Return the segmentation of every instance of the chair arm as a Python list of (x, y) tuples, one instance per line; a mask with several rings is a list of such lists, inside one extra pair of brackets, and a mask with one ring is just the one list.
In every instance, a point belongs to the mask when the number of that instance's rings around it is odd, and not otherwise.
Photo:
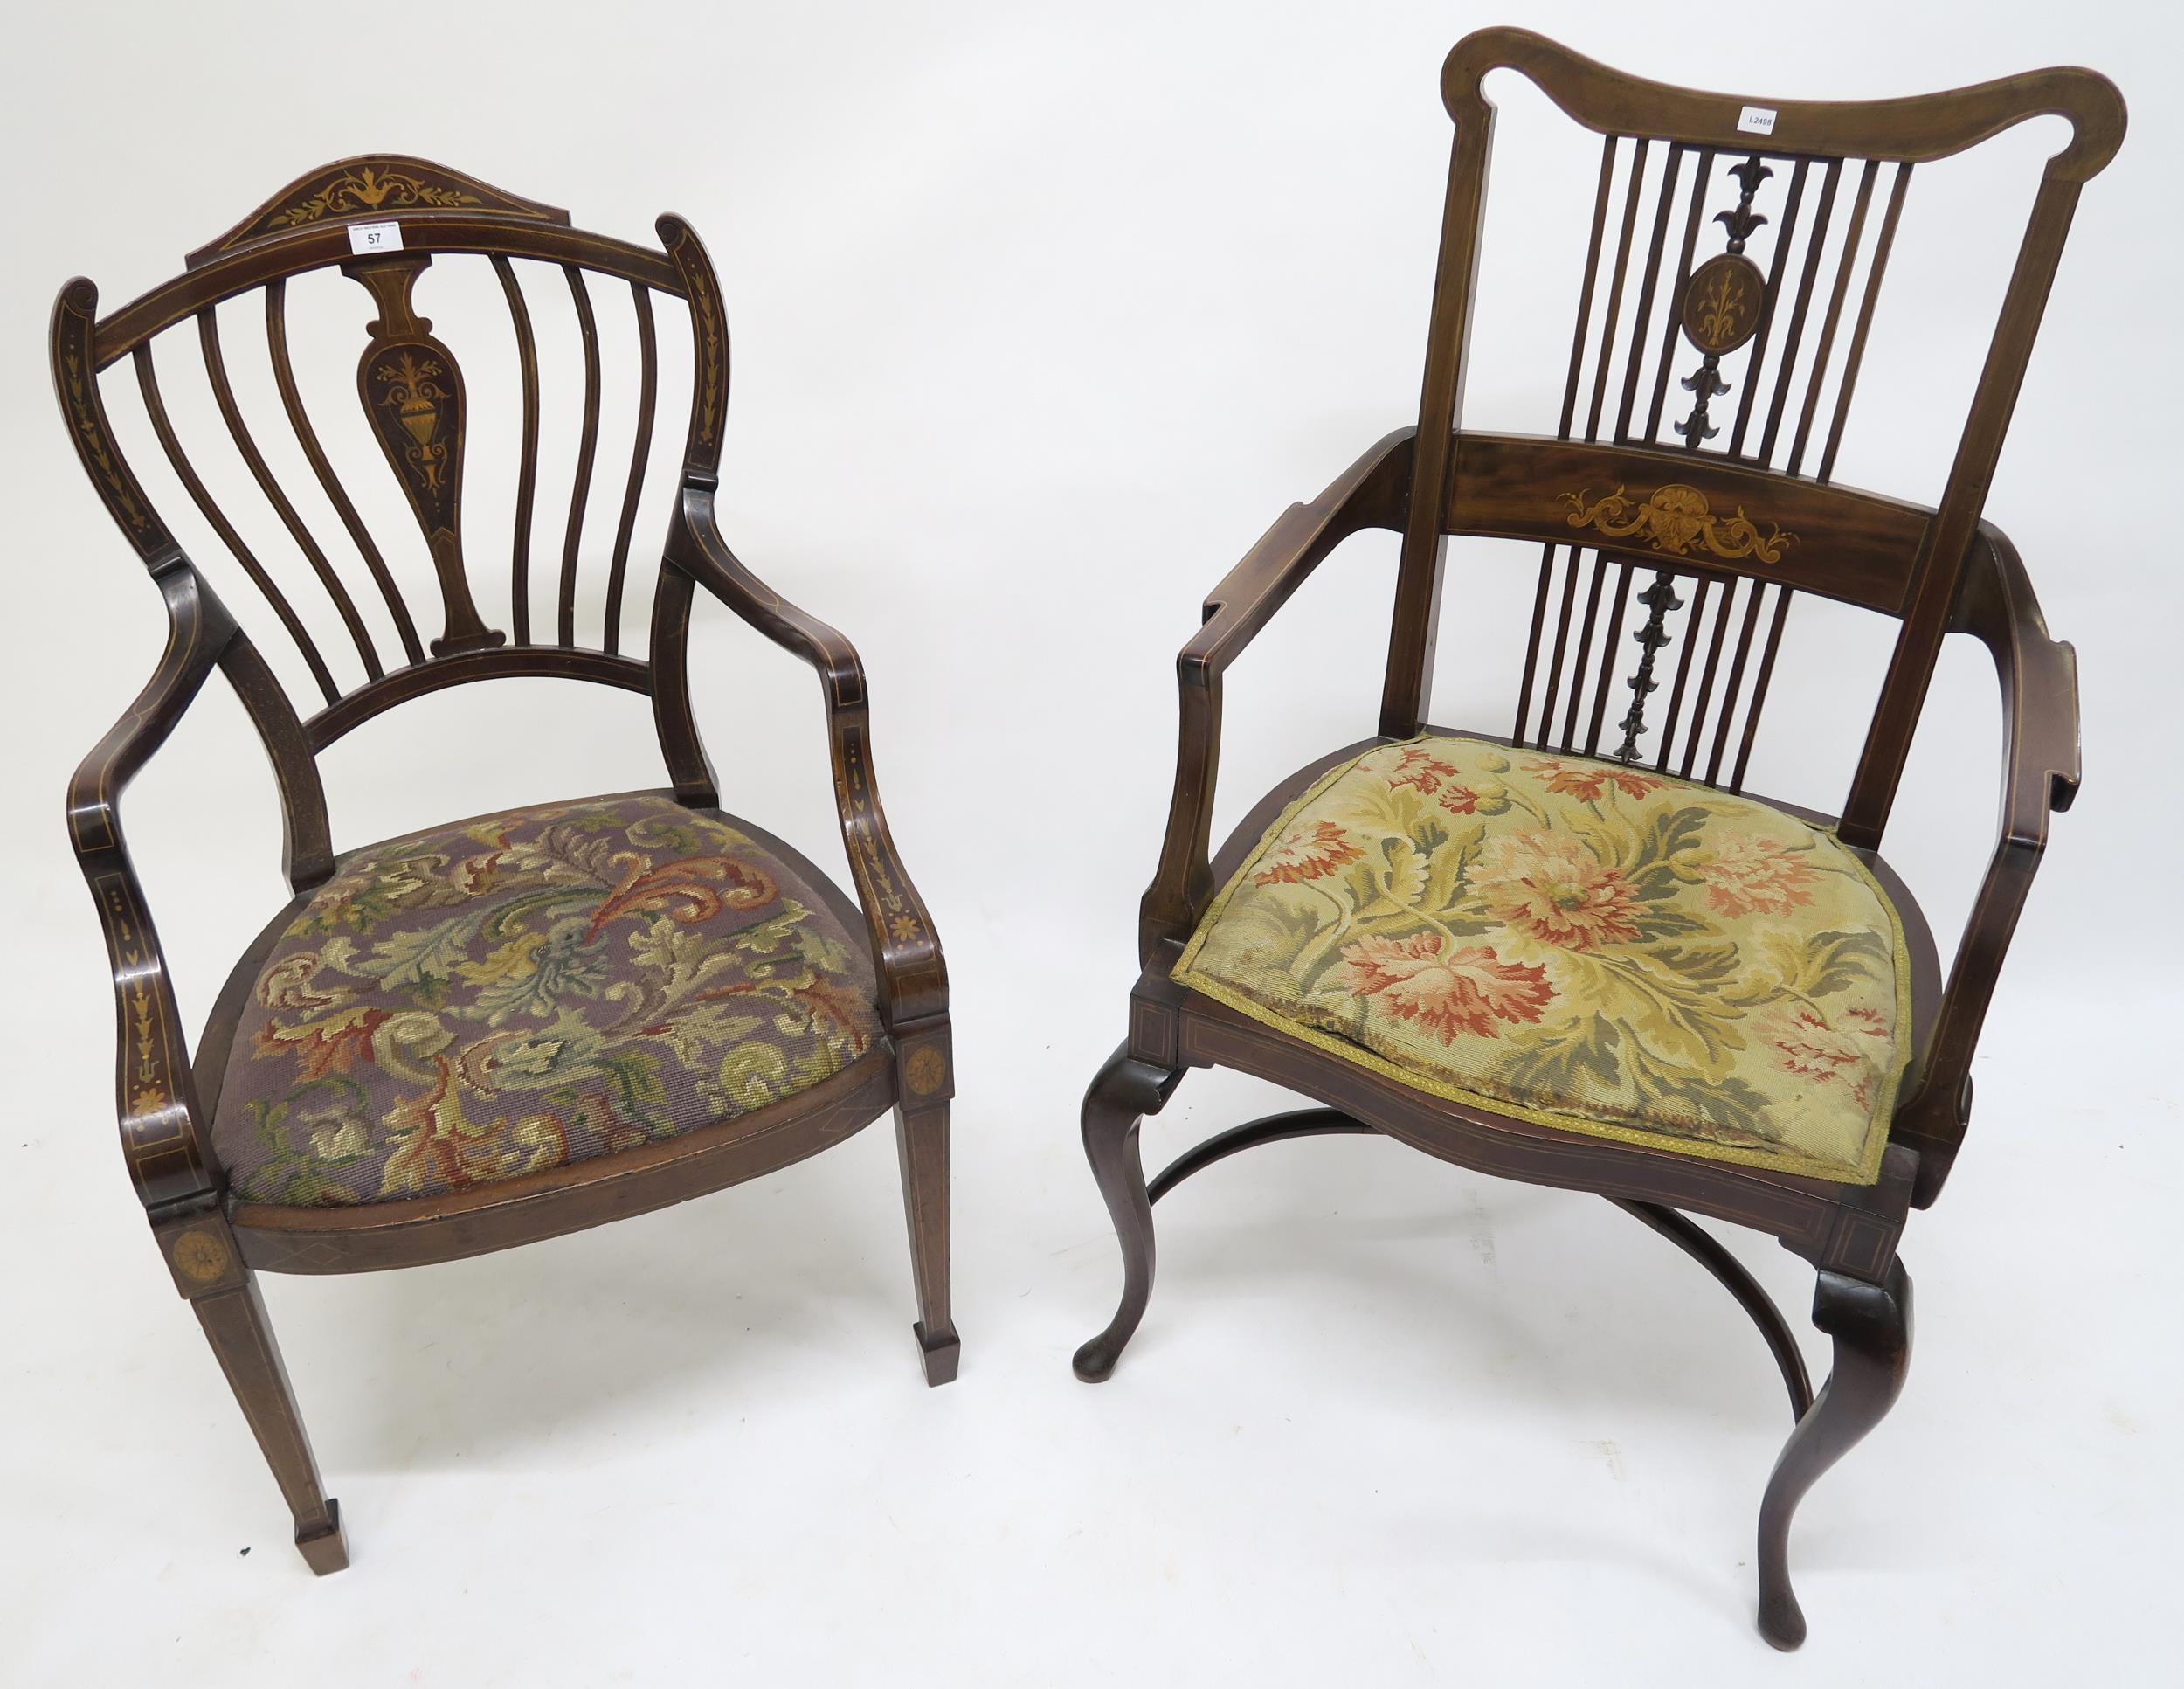
[(1179, 747), (1170, 819), (1155, 879), (1141, 902), (1140, 953), (1149, 962), (1159, 944), (1187, 939), (1213, 889), (1208, 855), (1220, 737), (1220, 680), (1227, 668), (1337, 545), (1359, 530), (1371, 525), (1400, 529), (1406, 516), (1415, 428), (1405, 428), (1385, 436), (1310, 504), (1293, 504), (1209, 594), (1203, 606), (1203, 625), (1178, 653)]
[(1937, 1196), (1967, 1127), (1971, 1097), (1970, 1065), (2001, 967), (2046, 845), (2051, 816), (2071, 806), (2081, 782), (2077, 661), (2072, 646), (2052, 639), (2016, 549), (1999, 528), (1981, 523), (1952, 620), (1952, 631), (1968, 632), (1988, 647), (2001, 687), (2005, 752), (1997, 842), (1949, 972), (1917, 1090), (1897, 1118), (1896, 1135), (1915, 1143), (1922, 1156), (1913, 1201), (1924, 1207)]
[(118, 800), (129, 781), (165, 740), (236, 636), (236, 626), (188, 564), (178, 564), (158, 576), (169, 615), (169, 640), (154, 674), (135, 701), (78, 767), (70, 783), (66, 813), (72, 845), (93, 898), (108, 951), (118, 1014), (117, 1113), (125, 1160), (142, 1201), (154, 1215), (200, 1203), (218, 1193), (223, 1179), (196, 1096), (186, 1037), (162, 951), (119, 824)]
[(926, 907), (901, 862), (886, 821), (871, 765), (867, 680), (858, 653), (843, 634), (786, 600), (753, 575), (730, 550), (717, 530), (711, 488), (690, 485), (683, 490), (680, 520), (673, 527), (665, 562), (710, 592), (760, 633), (809, 663), (821, 680), (839, 820), (878, 977), (881, 1020), (893, 1034), (947, 1012), (945, 963)]

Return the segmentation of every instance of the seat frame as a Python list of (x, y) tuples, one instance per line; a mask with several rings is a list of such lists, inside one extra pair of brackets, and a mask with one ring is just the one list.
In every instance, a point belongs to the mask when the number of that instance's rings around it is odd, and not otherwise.
[[(1145, 1312), (1155, 1268), (1152, 1202), (1207, 1166), (1254, 1145), (1324, 1132), (1377, 1132), (1475, 1172), (1603, 1195), (1683, 1248), (1727, 1287), (1760, 1329), (1782, 1374), (1795, 1422), (1763, 1497), (1759, 1533), (1759, 1630), (1776, 1648), (1798, 1647), (1807, 1629), (1787, 1570), (1790, 1520), (1810, 1485), (1879, 1422), (1904, 1385), (1911, 1345), (1911, 1283), (1897, 1250), (1910, 1213), (1937, 1198), (1969, 1125), (1971, 1055), (2055, 812), (2068, 808), (2080, 784), (2075, 654), (2048, 631), (2015, 549), (1980, 509), (2079, 185), (2104, 165), (2122, 140), (2124, 109), (2112, 85), (2089, 71), (2046, 71), (1928, 98), (1856, 104), (1772, 101), (1773, 139), (1754, 144), (1737, 127), (1753, 102), (1628, 77), (1524, 30), (1496, 28), (1467, 36), (1448, 57), (1441, 88), (1456, 129), (1420, 426), (1389, 433), (1312, 502), (1292, 506), (1205, 599), (1202, 626), (1178, 654), (1180, 727), (1176, 779), (1159, 866), (1140, 908), (1141, 975), (1130, 993), (1128, 1033), (1085, 1094), (1082, 1141), (1122, 1247), (1124, 1287), (1113, 1319), (1074, 1357), (1081, 1380), (1107, 1380)], [(1371, 747), (1432, 733), (1594, 755), (1605, 702), (1582, 744), (1522, 736), (1568, 488), (1686, 482), (1717, 489), (1716, 509), (1749, 498), (1816, 542), (1779, 571), (1803, 589), (1882, 610), (1902, 623), (1896, 655), (1842, 817), (1774, 804), (1836, 834), (1882, 882), (1902, 918), (1912, 964), (1911, 1056), (1876, 1182), (1862, 1187), (1648, 1148), (1531, 1123), (1413, 1089), (1177, 985), (1171, 975), (1212, 899), (1284, 809), (1321, 773)], [(2058, 112), (2072, 123), (2071, 143), (2049, 160), (1947, 491), (1932, 509), (1831, 485), (1832, 441), (1820, 477), (1784, 474), (1719, 453), (1656, 447), (1621, 429), (1607, 442), (1570, 440), (1571, 399), (1556, 440), (1464, 430), (1458, 413), (1493, 109), (1480, 84), (1500, 67), (1520, 70), (1569, 115), (1607, 137), (1656, 135), (1696, 150), (1839, 159), (1854, 149), (1904, 163), (1948, 156), (2033, 115)], [(1370, 528), (1404, 535), (1379, 731), (1297, 771), (1261, 800), (1210, 855), (1226, 668), (1342, 540)], [(1877, 848), (1942, 636), (1955, 632), (1981, 641), (1996, 664), (2005, 738), (1999, 837), (1946, 981), (1928, 923)], [(1427, 725), (1445, 539), (1453, 533), (1546, 543), (1517, 737)], [(1191, 1069), (1219, 1065), (1298, 1090), (1323, 1105), (1234, 1126), (1186, 1152), (1147, 1185), (1139, 1135)], [(1687, 1211), (1769, 1234), (1816, 1269), (1814, 1324), (1832, 1340), (1833, 1369), (1815, 1397), (1791, 1326), (1746, 1271)], [(1606, 564), (1705, 582), (1759, 578), (1754, 561), (1670, 559), (1604, 541), (1583, 632), (1588, 644)], [(1662, 619), (1656, 609), (1632, 688), (1641, 716)], [(1604, 165), (1585, 292), (1589, 308), (1610, 179)], [(1742, 669), (1758, 611), (1757, 586), (1736, 664)]]
[[(329, 1274), (421, 1264), (492, 1251), (658, 1208), (789, 1166), (894, 1111), (918, 1316), (913, 1327), (930, 1386), (954, 1379), (961, 1349), (950, 1308), (948, 1131), (955, 1076), (945, 962), (930, 917), (893, 845), (873, 771), (866, 672), (851, 642), (755, 577), (722, 539), (715, 516), (728, 387), (728, 334), (717, 280), (702, 243), (681, 218), (660, 218), (660, 250), (570, 229), (567, 214), (422, 159), (379, 153), (342, 160), (299, 178), (189, 260), (185, 273), (102, 318), (95, 286), (80, 277), (62, 287), (52, 320), (52, 368), (66, 423), (87, 475), (163, 597), (169, 640), (149, 684), (74, 773), (66, 801), (70, 838), (95, 903), (109, 952), (119, 1024), (117, 1106), (124, 1159), (162, 1256), (207, 1336), (294, 1516), (297, 1548), (317, 1574), (349, 1563), (343, 1519), (321, 1481), (255, 1279), (259, 1270)], [(870, 946), (881, 1035), (857, 1062), (805, 1092), (670, 1140), (451, 1194), (335, 1208), (292, 1208), (240, 1201), (230, 1188), (209, 1131), (226, 1061), (260, 963), (293, 913), (337, 868), (316, 754), (364, 721), (429, 691), (515, 675), (583, 680), (648, 695), (674, 801), (743, 830), (791, 864)], [(356, 637), (369, 678), (342, 693), (297, 622), (213, 509), (205, 511), (308, 655), (327, 696), (324, 709), (303, 715), (151, 503), (109, 425), (98, 373), (133, 356), (156, 427), (191, 495), (210, 505), (175, 441), (148, 363), (151, 337), (195, 317), (230, 430), (306, 555), (325, 560), (268, 477), (229, 393), (211, 307), (264, 287), (276, 369), (288, 384), (281, 288), (288, 277), (337, 264), (370, 290), (380, 309), (367, 353), (400, 338), (455, 363), (408, 308), (409, 286), (441, 253), (484, 254), (501, 270), (522, 352), (526, 418), (511, 639), (480, 618), (461, 552), (459, 499), (437, 509), (404, 482), (432, 546), (446, 631), (426, 649), (292, 391), (283, 391), (300, 441), (386, 595), (411, 661), (383, 670), (346, 598), (320, 569)], [(269, 754), (283, 810), (283, 869), (296, 896), (244, 952), (192, 1054), (166, 960), (119, 822), (120, 798), (218, 670), (235, 689)], [(835, 800), (854, 897), (779, 841), (722, 812), (689, 698), (688, 639), (694, 599), (701, 589), (815, 671), (820, 682)], [(513, 256), (562, 267), (575, 295), (587, 360), (584, 428), (554, 639), (531, 639), (526, 585), (539, 402), (531, 323), (506, 263)], [(604, 649), (580, 646), (574, 635), (579, 524), (598, 438), (599, 350), (584, 275), (627, 281), (639, 313), (645, 394), (608, 592)], [(656, 405), (652, 294), (681, 300), (690, 310), (694, 366), (688, 434), (653, 600), (650, 650), (641, 660), (616, 649), (623, 576)], [(399, 256), (356, 256), (351, 230), (398, 218)], [(464, 402), (458, 373), (439, 399), (459, 488)], [(399, 476), (404, 436), (382, 442)]]

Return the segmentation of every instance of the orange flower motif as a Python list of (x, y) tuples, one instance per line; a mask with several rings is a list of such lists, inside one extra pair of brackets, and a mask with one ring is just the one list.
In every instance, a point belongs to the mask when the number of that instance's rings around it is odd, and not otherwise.
[(1423, 746), (1413, 745), (1402, 751), (1386, 774), (1391, 789), (1413, 786), (1428, 796), (1435, 793), (1444, 782), (1454, 779), (1458, 772), (1455, 765), (1435, 757)]
[(1499, 836), (1486, 843), (1471, 874), (1471, 887), (1497, 918), (1545, 943), (1579, 952), (1638, 938), (1636, 898), (1620, 870), (1600, 862), (1581, 841), (1567, 834), (1532, 832)]
[(1726, 833), (1713, 842), (1713, 857), (1704, 868), (1707, 901), (1714, 912), (1734, 919), (1756, 913), (1780, 916), (1813, 901), (1810, 889), (1819, 878), (1802, 854), (1786, 850), (1777, 841), (1752, 834)]
[(652, 866), (633, 853), (619, 853), (612, 860), (614, 864), (629, 863), (620, 884), (596, 908), (584, 938), (588, 944), (613, 919), (630, 913), (660, 913), (688, 925), (708, 921), (724, 910), (755, 909), (772, 901), (779, 893), (772, 879), (760, 868), (720, 855), (692, 856)]
[(1437, 802), (1453, 814), (1468, 815), (1476, 813), (1481, 795), (1470, 787), (1450, 784), (1443, 786), (1435, 795)]
[(334, 1074), (350, 1074), (358, 1061), (372, 1062), (372, 1035), (389, 1017), (382, 1009), (367, 1007), (342, 1009), (318, 1021), (287, 1029), (270, 1019), (254, 1032), (252, 1049), (257, 1056), (273, 1056), (287, 1049), (295, 1056), (299, 1082), (314, 1081)]
[[(1853, 1008), (1843, 1015), (1854, 1027), (1836, 1028), (1815, 1008), (1801, 1006), (1763, 1021), (1759, 1031), (1773, 1049), (1774, 1063), (1785, 1070), (1822, 1083), (1870, 1066), (1874, 1052), (1860, 1038), (1886, 1038), (1886, 1026), (1877, 1011)], [(1854, 1092), (1870, 1094), (1866, 1075), (1854, 1083)]]
[(1417, 1021), (1449, 1043), (1460, 1034), (1498, 1038), (1498, 1022), (1537, 1022), (1554, 994), (1543, 967), (1499, 962), (1491, 948), (1462, 946), (1443, 957), (1441, 934), (1424, 931), (1406, 940), (1371, 935), (1344, 947), (1349, 986), (1361, 995), (1376, 995), (1384, 1007), (1398, 1018)]
[(1296, 883), (1320, 878), (1359, 858), (1364, 852), (1347, 839), (1340, 827), (1331, 821), (1294, 824), (1263, 855), (1252, 883), (1261, 887), (1282, 883)]
[(1544, 783), (1551, 793), (1573, 796), (1585, 802), (1595, 801), (1611, 785), (1634, 799), (1642, 797), (1665, 785), (1662, 780), (1641, 775), (1627, 767), (1595, 765), (1575, 767), (1552, 758), (1535, 758), (1526, 761), (1527, 772), (1545, 776)]

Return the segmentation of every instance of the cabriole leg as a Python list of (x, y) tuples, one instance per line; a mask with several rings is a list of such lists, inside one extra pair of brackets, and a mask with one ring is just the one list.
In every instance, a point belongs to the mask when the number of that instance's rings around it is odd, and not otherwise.
[(1082, 1133), (1085, 1153), (1119, 1237), (1125, 1279), (1120, 1305), (1107, 1328), (1076, 1351), (1073, 1363), (1076, 1376), (1087, 1381), (1100, 1381), (1110, 1375), (1121, 1353), (1142, 1319), (1151, 1288), (1155, 1254), (1151, 1208), (1138, 1146), (1142, 1116), (1159, 1111), (1181, 1073), (1132, 1059), (1127, 1043), (1119, 1046), (1090, 1084), (1082, 1104)]
[(960, 1344), (951, 1313), (950, 1202), (950, 1107), (944, 1101), (937, 1105), (895, 1110), (898, 1150), (919, 1319), (914, 1327), (929, 1388), (953, 1381), (958, 1371)]
[(1880, 1285), (1821, 1270), (1814, 1302), (1814, 1324), (1834, 1339), (1834, 1370), (1817, 1398), (1798, 1423), (1778, 1460), (1763, 1499), (1759, 1529), (1759, 1629), (1771, 1644), (1787, 1651), (1805, 1640), (1807, 1624), (1790, 1583), (1787, 1558), (1790, 1526), (1798, 1504), (1814, 1484), (1883, 1418), (1902, 1391), (1909, 1364), (1911, 1338), (1911, 1283), (1899, 1260)]
[(322, 1575), (345, 1568), (349, 1560), (337, 1500), (327, 1497), (254, 1277), (243, 1263), (225, 1220), (215, 1212), (155, 1228), (178, 1287), (190, 1302), (293, 1515), (296, 1547), (314, 1573)]

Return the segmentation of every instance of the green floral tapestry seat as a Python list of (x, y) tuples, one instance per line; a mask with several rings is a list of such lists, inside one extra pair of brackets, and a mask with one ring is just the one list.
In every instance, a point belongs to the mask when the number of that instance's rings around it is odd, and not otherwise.
[(238, 1195), (287, 1206), (365, 1203), (425, 1196), (587, 1160), (738, 1117), (814, 1085), (862, 1056), (879, 1034), (869, 956), (800, 875), (742, 833), (658, 795), (632, 795), (513, 811), (360, 852), (315, 892), (280, 937), (258, 977), (227, 1061), (212, 1136)]
[(1873, 876), (1834, 836), (1753, 800), (1613, 764), (1431, 736), (1371, 751), (1325, 775), (1278, 820), (1211, 906), (1176, 969), (1178, 983), (1412, 1087), (1552, 1126), (1707, 1157), (1862, 1183), (1876, 1177), (1909, 1040), (1909, 969), (1899, 921)]

